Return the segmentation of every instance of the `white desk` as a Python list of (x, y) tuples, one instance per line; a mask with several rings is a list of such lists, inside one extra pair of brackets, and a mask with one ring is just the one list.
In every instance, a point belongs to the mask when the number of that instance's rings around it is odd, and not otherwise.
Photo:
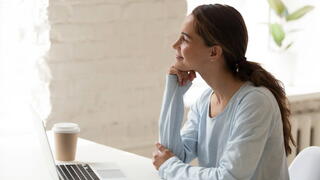
[[(26, 180), (30, 179), (35, 180), (43, 180), (48, 179), (46, 166), (43, 162), (41, 165), (41, 151), (38, 140), (32, 133), (21, 133), (23, 134), (13, 135), (13, 134), (0, 137), (0, 180), (9, 180), (22, 179)], [(129, 180), (159, 180), (158, 172), (154, 168), (150, 159), (137, 155), (89, 141), (79, 138), (77, 149), (76, 160), (78, 162), (86, 162), (84, 163), (98, 162), (115, 163), (122, 171)], [(48, 133), (50, 142), (52, 147), (53, 139), (51, 133)]]

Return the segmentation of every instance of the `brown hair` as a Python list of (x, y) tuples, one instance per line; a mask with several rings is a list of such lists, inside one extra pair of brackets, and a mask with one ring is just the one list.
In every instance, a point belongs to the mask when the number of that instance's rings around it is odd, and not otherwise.
[(192, 11), (192, 15), (194, 16), (194, 25), (196, 33), (201, 36), (205, 44), (209, 47), (216, 45), (221, 46), (227, 67), (233, 75), (243, 81), (251, 81), (256, 86), (263, 86), (270, 90), (275, 97), (280, 108), (283, 127), (284, 142), (286, 154), (287, 155), (291, 154), (290, 140), (293, 145), (295, 145), (295, 143), (291, 133), (291, 125), (289, 120), (290, 112), (288, 100), (281, 82), (263, 68), (260, 64), (246, 60), (245, 54), (246, 52), (248, 41), (248, 35), (245, 23), (240, 13), (232, 7), (227, 5), (213, 4), (215, 5), (203, 5), (199, 6)]

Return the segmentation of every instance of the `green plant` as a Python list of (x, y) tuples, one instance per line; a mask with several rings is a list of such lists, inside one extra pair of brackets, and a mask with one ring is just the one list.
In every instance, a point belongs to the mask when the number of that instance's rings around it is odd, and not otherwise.
[(290, 48), (293, 43), (293, 42), (287, 43), (289, 44), (284, 45), (283, 41), (288, 33), (295, 32), (296, 30), (287, 31), (287, 33), (284, 28), (283, 28), (285, 24), (299, 19), (312, 10), (315, 7), (308, 5), (304, 6), (291, 13), (290, 14), (288, 10), (284, 3), (280, 0), (268, 0), (271, 9), (275, 12), (278, 17), (279, 21), (277, 22), (272, 23), (270, 22), (268, 23), (269, 27), (269, 31), (275, 43), (279, 48), (283, 48), (285, 50), (289, 48)]

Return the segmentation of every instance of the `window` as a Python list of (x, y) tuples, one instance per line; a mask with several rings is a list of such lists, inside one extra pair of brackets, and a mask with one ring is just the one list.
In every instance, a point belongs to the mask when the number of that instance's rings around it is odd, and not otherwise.
[(11, 0), (7, 0), (5, 1), (0, 1), (0, 100), (0, 123), (1, 121), (0, 132), (3, 134), (8, 133), (28, 131), (32, 125), (30, 115), (29, 105), (33, 99), (31, 95), (37, 79), (37, 67), (41, 61), (42, 57), (49, 47), (49, 29), (46, 23), (47, 18), (46, 15), (47, 2), (38, 0), (33, 1)]

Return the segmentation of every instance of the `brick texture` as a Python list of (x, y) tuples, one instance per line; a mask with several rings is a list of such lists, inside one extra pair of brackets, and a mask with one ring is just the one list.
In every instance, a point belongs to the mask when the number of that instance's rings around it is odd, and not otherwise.
[(150, 157), (153, 144), (157, 139), (158, 133), (158, 119), (160, 110), (166, 70), (174, 60), (174, 52), (170, 46), (179, 34), (181, 24), (186, 13), (186, 0), (92, 0), (88, 1), (76, 0), (50, 0), (48, 11), (51, 47), (46, 58), (50, 78), (43, 78), (49, 85), (51, 111), (47, 121), (47, 127), (50, 129), (54, 123), (67, 121), (79, 123), (81, 127), (81, 137)]

